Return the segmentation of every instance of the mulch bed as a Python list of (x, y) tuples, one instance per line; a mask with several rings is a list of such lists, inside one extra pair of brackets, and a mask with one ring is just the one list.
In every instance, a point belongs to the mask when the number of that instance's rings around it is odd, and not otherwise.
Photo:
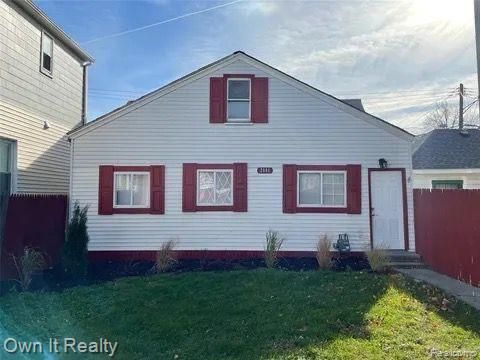
[[(30, 287), (31, 291), (59, 291), (74, 286), (95, 284), (113, 280), (118, 278), (134, 276), (147, 276), (155, 274), (153, 261), (107, 261), (91, 263), (87, 279), (76, 281), (68, 280), (63, 277), (60, 267), (54, 267), (34, 276)], [(254, 269), (266, 266), (262, 257), (257, 259), (231, 260), (187, 259), (176, 261), (167, 272), (176, 273), (206, 271), (225, 271)], [(277, 267), (282, 270), (291, 271), (301, 271), (316, 270), (318, 266), (316, 259), (309, 257), (279, 258)], [(333, 270), (338, 271), (352, 270), (357, 271), (369, 269), (368, 261), (363, 257), (344, 256), (333, 259)], [(0, 296), (13, 289), (20, 290), (19, 284), (12, 280), (0, 281)]]

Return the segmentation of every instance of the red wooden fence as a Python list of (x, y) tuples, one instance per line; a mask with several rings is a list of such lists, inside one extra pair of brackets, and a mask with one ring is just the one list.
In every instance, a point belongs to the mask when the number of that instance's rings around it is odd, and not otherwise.
[(436, 271), (458, 279), (476, 286), (480, 286), (480, 190), (438, 190), (414, 189), (416, 251), (423, 257), (424, 262)]
[(44, 252), (50, 265), (54, 265), (59, 261), (65, 235), (65, 228), (67, 216), (67, 195), (10, 195), (7, 211), (4, 237), (1, 245), (0, 272), (0, 278), (9, 278), (15, 275), (15, 270), (11, 259), (11, 255), (20, 256), (26, 246), (32, 247)]

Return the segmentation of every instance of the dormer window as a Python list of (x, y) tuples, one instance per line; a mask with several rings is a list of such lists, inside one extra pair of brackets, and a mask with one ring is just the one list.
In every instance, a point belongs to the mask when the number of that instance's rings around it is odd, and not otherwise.
[(229, 78), (227, 84), (227, 122), (251, 122), (251, 79), (233, 78)]
[(42, 31), (41, 46), (41, 57), (40, 62), (41, 60), (40, 68), (41, 72), (47, 75), (51, 76), (53, 67), (53, 38), (46, 33)]

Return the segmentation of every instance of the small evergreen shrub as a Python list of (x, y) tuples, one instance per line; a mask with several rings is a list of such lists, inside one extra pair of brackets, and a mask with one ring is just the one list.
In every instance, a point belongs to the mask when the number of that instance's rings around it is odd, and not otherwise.
[(283, 244), (284, 240), (277, 231), (269, 230), (266, 234), (266, 243), (264, 253), (265, 263), (268, 268), (272, 268), (275, 267), (278, 261), (278, 253), (280, 249)]
[(319, 238), (316, 249), (316, 258), (320, 269), (329, 269), (332, 265), (331, 255), (330, 251), (332, 243), (330, 239), (328, 238), (326, 234)]
[(12, 254), (11, 256), (16, 269), (18, 278), (16, 280), (20, 285), (23, 291), (27, 291), (30, 287), (31, 281), (34, 274), (43, 270), (46, 268), (47, 264), (44, 254), (40, 251), (28, 246), (27, 245), (24, 249), (22, 256), (19, 258)]
[(65, 274), (68, 278), (80, 280), (86, 277), (88, 269), (88, 244), (89, 238), (87, 230), (87, 216), (88, 206), (82, 207), (81, 209), (77, 201), (74, 205), (73, 213), (67, 229), (66, 238), (63, 250), (62, 259), (62, 263)]
[(177, 244), (177, 240), (172, 239), (162, 244), (161, 249), (156, 252), (155, 267), (155, 272), (165, 272), (170, 269), (173, 264), (177, 261), (174, 255), (173, 249)]

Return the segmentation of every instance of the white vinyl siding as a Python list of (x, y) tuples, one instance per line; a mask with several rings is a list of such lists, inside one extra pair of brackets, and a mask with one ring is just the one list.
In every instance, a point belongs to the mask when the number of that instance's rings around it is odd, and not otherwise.
[(432, 189), (432, 181), (439, 180), (459, 180), (463, 181), (463, 189), (480, 189), (480, 169), (447, 169), (443, 174), (441, 170), (437, 170), (433, 173), (417, 173), (414, 169), (413, 182), (413, 187), (417, 188)]
[(78, 125), (81, 121), (83, 72), (82, 61), (65, 48), (62, 43), (53, 38), (53, 47), (52, 54), (54, 58), (53, 71), (53, 77), (46, 76), (40, 71), (41, 67), (42, 32), (45, 30), (29, 17), (11, 1), (0, 1), (0, 99), (14, 106), (36, 115), (64, 126), (69, 130)]
[[(89, 250), (157, 250), (167, 239), (178, 238), (178, 249), (193, 250), (264, 250), (265, 231), (271, 229), (281, 232), (285, 238), (284, 250), (313, 251), (320, 235), (327, 234), (334, 242), (340, 233), (348, 233), (354, 251), (370, 249), (370, 233), (368, 191), (368, 167), (377, 168), (379, 158), (387, 159), (390, 167), (405, 167), (407, 179), (411, 176), (411, 151), (409, 142), (307, 93), (241, 60), (227, 65), (119, 117), (113, 121), (74, 139), (72, 201), (78, 200), (83, 205), (89, 204)], [(362, 164), (362, 214), (330, 213), (306, 213), (286, 214), (282, 212), (282, 164), (311, 165)], [(146, 214), (102, 216), (97, 215), (98, 199), (98, 166), (102, 164), (123, 165), (150, 165), (159, 163), (165, 164), (165, 213), (162, 217)], [(248, 212), (219, 211), (182, 213), (182, 163), (226, 164), (236, 162), (248, 163)], [(209, 123), (209, 91), (210, 77), (220, 77), (224, 74), (253, 74), (259, 77), (269, 77), (269, 123), (264, 126), (215, 126)], [(410, 249), (414, 249), (412, 184), (407, 180)], [(257, 174), (257, 167), (272, 167), (273, 174)]]
[(13, 186), (12, 191), (20, 193), (58, 193), (67, 194), (69, 186), (69, 174), (70, 160), (69, 143), (65, 134), (69, 129), (50, 121), (50, 128), (44, 131), (44, 123), (45, 119), (24, 111), (0, 100), (0, 138), (10, 139), (15, 142), (15, 161), (13, 171)]

